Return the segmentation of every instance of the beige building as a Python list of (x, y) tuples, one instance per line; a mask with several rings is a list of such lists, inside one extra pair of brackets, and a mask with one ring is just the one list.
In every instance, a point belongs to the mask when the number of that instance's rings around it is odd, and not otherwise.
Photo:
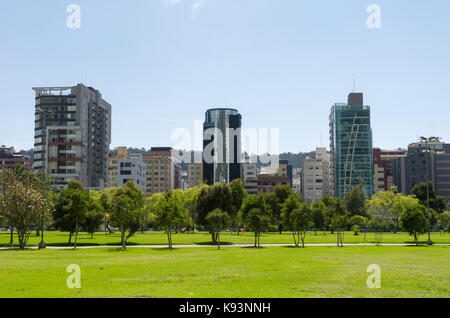
[(188, 188), (190, 188), (201, 185), (204, 183), (203, 176), (203, 164), (201, 163), (195, 163), (191, 164), (188, 164), (187, 178)]
[(258, 193), (258, 184), (257, 167), (256, 163), (242, 163), (241, 166), (241, 177), (243, 181), (246, 192), (251, 195), (257, 195)]
[(324, 196), (330, 195), (329, 187), (330, 177), (329, 179), (330, 169), (330, 155), (325, 148), (316, 148), (316, 159), (306, 158), (303, 163), (302, 174), (302, 180), (301, 184), (302, 188), (302, 193), (304, 200), (311, 201), (318, 201)]
[(143, 157), (146, 167), (146, 194), (151, 195), (157, 193), (164, 193), (181, 187), (181, 170), (180, 166), (181, 160), (179, 154), (173, 149), (169, 147), (152, 147), (148, 153)]

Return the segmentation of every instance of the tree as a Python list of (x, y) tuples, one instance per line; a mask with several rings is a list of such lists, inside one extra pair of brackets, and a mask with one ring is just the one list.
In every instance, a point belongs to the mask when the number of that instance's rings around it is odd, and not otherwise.
[(114, 196), (114, 194), (117, 189), (116, 188), (112, 188), (110, 189), (106, 189), (101, 192), (100, 201), (100, 203), (105, 213), (105, 232), (108, 231), (109, 233), (113, 233), (109, 226), (112, 207), (112, 200)]
[(281, 211), (281, 215), (280, 219), (281, 219), (283, 223), (282, 224), (288, 228), (291, 226), (291, 214), (294, 210), (299, 209), (302, 205), (302, 204), (295, 194), (291, 194), (284, 202), (281, 206), (282, 206)]
[(121, 244), (123, 249), (126, 249), (126, 242), (131, 237), (141, 228), (141, 215), (144, 205), (144, 193), (140, 188), (136, 186), (133, 180), (129, 180), (124, 187), (119, 188), (113, 193), (110, 219), (110, 223), (114, 226), (118, 227), (121, 233)]
[[(39, 235), (39, 229), (44, 227), (51, 222), (51, 211), (53, 208), (53, 196), (51, 191), (45, 192), (46, 189), (52, 187), (52, 178), (44, 175), (43, 178), (41, 173), (36, 174), (19, 164), (13, 169), (5, 169), (0, 172), (0, 178), (1, 194), (6, 195), (8, 185), (15, 185), (19, 183), (30, 189), (33, 189), (33, 192), (43, 192), (42, 196), (45, 202), (39, 223), (32, 226)], [(14, 232), (14, 226), (11, 219), (8, 219), (8, 210), (0, 211), (0, 218), (2, 218), (2, 222), (10, 228), (10, 244), (13, 244)], [(3, 218), (1, 215), (3, 213)]]
[(450, 214), (446, 213), (442, 213), (438, 215), (438, 225), (444, 233), (450, 231)]
[(89, 195), (78, 180), (70, 180), (66, 188), (61, 191), (58, 197), (54, 213), (54, 226), (64, 231), (69, 231), (69, 243), (70, 245), (73, 233), (75, 233), (75, 239), (74, 248), (77, 248), (77, 240), (79, 229), (84, 223), (90, 202)]
[(355, 215), (349, 219), (349, 223), (352, 227), (353, 233), (354, 231), (354, 235), (358, 235), (359, 230), (360, 232), (361, 227), (363, 227), (367, 225), (367, 218), (364, 217), (359, 215)]
[[(206, 188), (202, 189), (197, 202), (197, 210), (198, 224), (207, 227), (208, 223), (206, 220), (206, 216), (212, 211), (216, 209), (220, 209), (228, 213), (233, 210), (232, 200), (231, 193), (229, 187), (225, 184), (219, 183), (214, 184), (216, 185)], [(211, 232), (212, 240), (213, 244), (216, 244), (217, 242), (215, 235)], [(229, 216), (233, 219), (233, 215)]]
[(272, 218), (272, 222), (278, 226), (280, 235), (282, 232), (282, 227), (283, 221), (281, 216), (282, 210), (283, 205), (287, 199), (295, 194), (291, 188), (287, 185), (277, 185), (272, 193), (266, 194), (266, 203), (270, 206)]
[(311, 212), (306, 205), (302, 203), (300, 207), (293, 210), (290, 216), (289, 225), (293, 232), (294, 243), (298, 248), (300, 239), (301, 239), (302, 243), (302, 247), (304, 248), (304, 242), (306, 234), (306, 230), (310, 227), (314, 225), (311, 214)]
[(394, 221), (395, 217), (393, 211), (396, 195), (393, 191), (381, 191), (373, 195), (371, 199), (367, 200), (366, 205), (366, 209), (369, 215), (372, 219), (372, 225), (377, 229), (382, 230), (386, 230), (391, 229), (394, 225)]
[(428, 227), (428, 221), (425, 215), (426, 208), (422, 205), (419, 204), (416, 208), (409, 207), (402, 213), (400, 221), (403, 228), (406, 231), (411, 235), (413, 235), (415, 244), (418, 245), (418, 236), (425, 233)]
[(170, 191), (164, 194), (160, 194), (152, 195), (155, 197), (152, 206), (152, 211), (154, 215), (154, 222), (162, 229), (166, 232), (168, 240), (169, 249), (173, 249), (172, 237), (172, 233), (175, 228), (181, 226), (185, 225), (188, 221), (188, 211), (184, 208), (182, 203), (182, 199), (179, 192)]
[(412, 190), (412, 195), (416, 196), (419, 200), (421, 204), (427, 207), (427, 184), (428, 186), (429, 198), (430, 204), (430, 208), (440, 213), (444, 212), (446, 209), (446, 199), (441, 196), (437, 196), (435, 190), (433, 183), (431, 182), (423, 182), (415, 185)]
[(105, 219), (105, 212), (102, 205), (100, 201), (101, 196), (99, 192), (95, 191), (89, 191), (89, 203), (88, 210), (86, 213), (85, 219), (82, 228), (91, 235), (91, 238), (93, 238), (95, 231), (99, 229), (100, 226), (104, 223)]
[(365, 200), (366, 200), (366, 196), (363, 190), (363, 184), (359, 184), (359, 185), (355, 187), (350, 191), (345, 194), (344, 203), (348, 212), (350, 212), (351, 217), (352, 216), (357, 215), (362, 215), (362, 216), (366, 215), (364, 208)]
[(337, 216), (346, 216), (348, 212), (347, 212), (344, 204), (341, 198), (330, 198), (326, 196), (320, 200), (324, 203), (326, 207), (325, 214), (324, 213), (325, 221), (325, 225), (329, 228), (331, 229), (332, 235), (334, 232), (333, 219)]
[(317, 235), (317, 229), (323, 228), (326, 226), (325, 223), (325, 212), (327, 208), (325, 204), (321, 201), (317, 201), (319, 202), (314, 202), (311, 206), (311, 215), (313, 220), (315, 231), (315, 235)]
[(2, 185), (2, 193), (0, 196), (0, 210), (2, 220), (13, 228), (15, 228), (17, 232), (19, 243), (19, 248), (24, 250), (33, 229), (39, 227), (48, 206), (46, 200), (41, 191), (36, 190), (33, 186), (33, 177), (31, 172), (24, 174), (24, 178), (15, 178), (11, 171), (6, 172), (1, 172), (0, 181)]
[(268, 213), (262, 209), (252, 208), (246, 215), (245, 219), (245, 223), (247, 227), (253, 231), (255, 239), (254, 247), (260, 247), (260, 237), (262, 232), (268, 228), (270, 222), (270, 218)]
[(337, 235), (337, 246), (339, 247), (343, 247), (344, 231), (348, 224), (348, 220), (346, 215), (342, 215), (336, 214), (332, 217), (331, 222), (331, 227), (336, 231)]
[(188, 212), (189, 219), (190, 223), (190, 228), (194, 234), (195, 230), (195, 229), (199, 219), (197, 206), (200, 194), (203, 190), (207, 191), (209, 187), (208, 185), (202, 185), (194, 187), (187, 189), (184, 193), (184, 198), (183, 203), (184, 207)]
[(233, 209), (231, 213), (229, 213), (230, 217), (231, 217), (238, 234), (239, 235), (240, 226), (239, 221), (238, 213), (242, 207), (243, 201), (247, 194), (245, 190), (243, 181), (241, 179), (238, 179), (234, 180), (228, 185), (231, 196), (231, 201), (232, 207)]
[(207, 215), (206, 220), (209, 223), (211, 231), (216, 234), (218, 244), (218, 248), (220, 251), (220, 231), (224, 230), (230, 225), (232, 221), (231, 218), (228, 213), (224, 212), (219, 209), (215, 209), (215, 210), (211, 212)]

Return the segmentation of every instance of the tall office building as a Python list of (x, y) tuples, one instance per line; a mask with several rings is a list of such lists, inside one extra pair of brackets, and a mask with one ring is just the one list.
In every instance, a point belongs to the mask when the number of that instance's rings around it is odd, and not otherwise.
[(302, 176), (302, 191), (303, 199), (309, 201), (318, 201), (323, 197), (329, 195), (329, 179), (330, 159), (330, 155), (325, 148), (316, 148), (316, 157), (313, 159), (308, 157), (303, 161)]
[(206, 111), (204, 124), (203, 157), (203, 176), (205, 183), (211, 185), (217, 182), (224, 183), (228, 183), (241, 177), (241, 125), (242, 117), (236, 109), (224, 108), (214, 108)]
[(370, 118), (370, 107), (363, 104), (363, 93), (349, 93), (347, 104), (337, 103), (332, 106), (330, 116), (330, 138), (331, 160), (330, 181), (331, 195), (337, 197), (343, 198), (345, 194), (360, 184), (363, 184), (363, 189), (367, 196), (373, 194), (373, 175), (372, 152), (372, 134)]
[(72, 87), (42, 87), (32, 88), (35, 92), (35, 121), (34, 170), (44, 169), (54, 177), (57, 184), (63, 187), (72, 179), (77, 179), (85, 188), (104, 188), (109, 186), (109, 148), (111, 140), (111, 105), (103, 99), (101, 93), (93, 88), (79, 84)]

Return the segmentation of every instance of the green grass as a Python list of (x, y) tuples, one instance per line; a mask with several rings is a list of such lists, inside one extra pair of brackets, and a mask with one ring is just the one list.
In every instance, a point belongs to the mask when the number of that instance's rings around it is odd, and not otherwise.
[[(365, 241), (363, 234), (356, 236), (351, 232), (345, 232), (344, 243), (375, 243), (379, 242), (386, 243), (412, 243), (414, 239), (406, 233), (367, 233)], [(79, 245), (107, 245), (120, 244), (120, 233), (108, 234), (99, 231), (92, 240), (90, 235), (86, 233), (80, 233), (78, 239)], [(139, 233), (128, 240), (128, 244), (167, 244), (167, 237), (165, 233), (159, 232), (147, 232), (143, 234)], [(203, 232), (199, 233), (193, 234), (173, 234), (173, 240), (174, 244), (205, 244), (211, 242), (211, 235)], [(293, 241), (291, 233), (285, 232), (281, 235), (278, 233), (273, 233), (263, 234), (261, 238), (261, 244), (287, 243), (292, 244)], [(336, 235), (329, 232), (318, 231), (316, 236), (314, 232), (307, 232), (306, 243), (336, 243)], [(254, 243), (253, 234), (248, 232), (238, 235), (235, 233), (221, 233), (221, 242), (238, 243)], [(69, 236), (67, 232), (45, 232), (45, 242), (50, 245), (67, 245)], [(432, 233), (432, 240), (437, 243), (450, 243), (450, 234)], [(10, 236), (9, 232), (0, 232), (0, 246), (9, 246)], [(38, 245), (40, 238), (33, 233), (27, 245)], [(427, 235), (423, 235), (419, 238), (422, 243), (427, 240)], [(14, 244), (18, 244), (17, 236), (14, 237)], [(71, 241), (74, 242), (74, 236)]]
[[(0, 297), (175, 297), (179, 298), (216, 297), (242, 297), (246, 298), (279, 297), (450, 297), (450, 246), (352, 246), (343, 248), (314, 246), (303, 249), (288, 247), (267, 247), (259, 249), (236, 247), (225, 247), (220, 251), (210, 247), (167, 249), (147, 249), (130, 247), (126, 252), (114, 247), (72, 250), (0, 250)], [(66, 285), (66, 267), (70, 264), (78, 264), (81, 268), (81, 289), (69, 289)], [(381, 289), (369, 289), (365, 283), (369, 275), (366, 271), (368, 264), (378, 264), (381, 268)]]

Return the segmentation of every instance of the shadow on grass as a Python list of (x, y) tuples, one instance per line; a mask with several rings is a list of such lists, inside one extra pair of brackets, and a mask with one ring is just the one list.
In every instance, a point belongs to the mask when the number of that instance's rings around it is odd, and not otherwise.
[(244, 246), (240, 248), (245, 249), (267, 249), (267, 247), (265, 246), (261, 246), (259, 247), (255, 246), (257, 247), (253, 246)]
[[(196, 242), (198, 243), (194, 243), (194, 245), (209, 246), (207, 245), (212, 246), (216, 246), (219, 244), (213, 244), (213, 242)], [(231, 242), (220, 242), (221, 247), (222, 246), (226, 246), (233, 245), (233, 243)]]

